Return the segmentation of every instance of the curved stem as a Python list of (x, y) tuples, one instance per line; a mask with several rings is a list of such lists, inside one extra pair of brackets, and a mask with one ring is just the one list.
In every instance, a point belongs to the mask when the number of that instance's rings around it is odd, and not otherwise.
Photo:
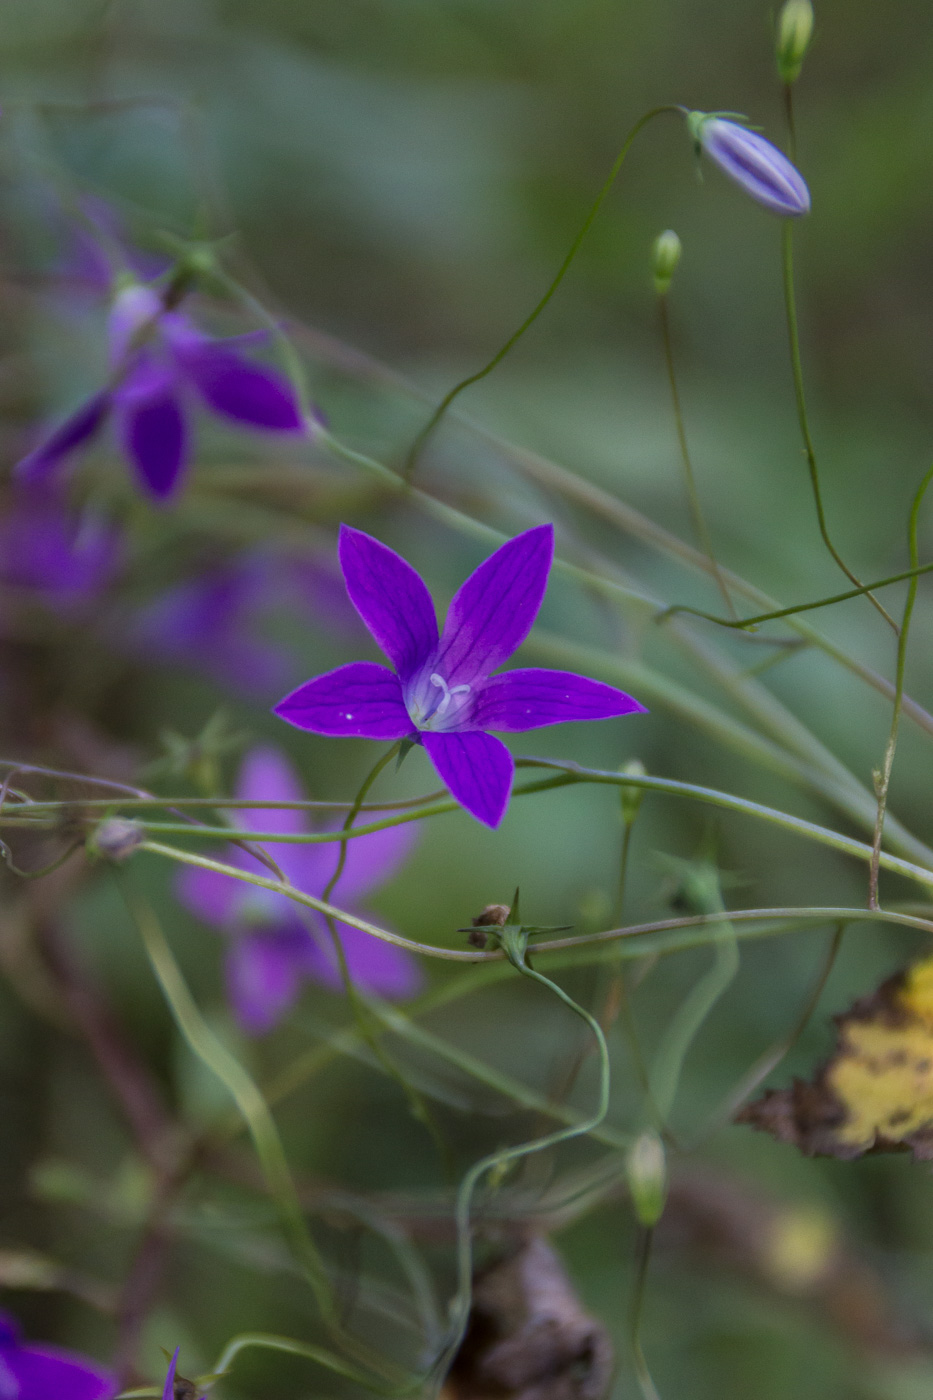
[(881, 771), (876, 780), (878, 807), (873, 837), (869, 882), (869, 907), (877, 909), (881, 849), (890, 780), (896, 750), (902, 705), (908, 636), (918, 589), (918, 523), (920, 509), (926, 492), (933, 478), (933, 466), (924, 477), (914, 498), (909, 519), (909, 548), (912, 572), (898, 638), (894, 701), (891, 725)]
[(491, 359), (479, 370), (457, 383), (443, 398), (414, 440), (405, 459), (403, 474), (406, 481), (411, 482), (422, 451), (452, 404), (466, 389), (483, 379), (499, 365), (547, 306), (564, 278), (614, 184), (634, 140), (644, 127), (657, 116), (667, 113), (680, 113), (682, 108), (671, 105), (664, 105), (652, 109), (638, 120), (629, 133), (597, 197), (586, 216), (555, 276), (542, 297), (528, 316)]
[[(848, 567), (831, 541), (826, 521), (815, 451), (810, 431), (804, 387), (795, 294), (793, 258), (793, 234), (790, 220), (784, 219), (782, 230), (782, 255), (784, 296), (797, 415), (807, 463), (820, 533), (826, 548), (837, 565), (858, 590), (863, 589), (860, 580)], [(897, 623), (870, 591), (866, 590), (866, 595), (876, 609), (885, 619), (896, 634), (898, 629)]]
[(709, 561), (709, 566), (727, 608), (735, 619), (736, 612), (715, 555), (712, 539), (701, 505), (687, 439), (676, 374), (666, 292), (658, 294), (658, 309), (662, 341), (676, 431), (687, 493), (697, 538)]

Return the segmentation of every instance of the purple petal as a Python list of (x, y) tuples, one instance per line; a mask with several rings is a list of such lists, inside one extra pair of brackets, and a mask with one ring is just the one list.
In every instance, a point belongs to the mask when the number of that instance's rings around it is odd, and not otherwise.
[[(116, 1395), (119, 1388), (110, 1373), (75, 1353), (49, 1346), (21, 1346), (0, 1351), (0, 1396), (14, 1400), (109, 1400)], [(16, 1389), (9, 1385), (11, 1379)]]
[(370, 662), (355, 662), (319, 676), (299, 687), (274, 707), (273, 712), (298, 728), (333, 737), (359, 737), (375, 739), (397, 739), (411, 735), (414, 727), (405, 707), (398, 677), (386, 667)]
[(416, 959), (405, 950), (384, 940), (341, 923), (338, 926), (351, 978), (360, 989), (388, 999), (405, 999), (417, 993), (425, 983), (423, 973)]
[(426, 731), (421, 736), (432, 763), (453, 797), (477, 819), (490, 827), (496, 828), (504, 816), (510, 795), (514, 764), (511, 754), (501, 742), (490, 735), (481, 732), (441, 733)]
[(599, 720), (635, 712), (646, 712), (644, 706), (615, 687), (568, 672), (535, 668), (513, 670), (491, 678), (482, 687), (476, 696), (470, 722), (478, 728), (510, 732), (520, 732), (547, 725), (572, 721)]
[(12, 497), (7, 513), (0, 520), (0, 579), (9, 586), (33, 589), (53, 596), (56, 602), (63, 604), (97, 592), (114, 572), (119, 562), (120, 540), (116, 529), (106, 521), (89, 514), (82, 517), (71, 516), (61, 495), (49, 486), (32, 485), (18, 489)]
[(245, 1031), (252, 1035), (262, 1035), (273, 1029), (297, 999), (304, 976), (308, 973), (311, 936), (305, 928), (294, 922), (288, 926), (244, 934), (232, 943), (226, 959), (226, 976), (229, 999), (239, 1022)]
[(162, 1400), (174, 1400), (174, 1383), (180, 1348), (176, 1347), (170, 1362), (166, 1377)]
[(432, 669), (443, 677), (449, 686), (474, 683), (501, 665), (527, 637), (539, 611), (547, 585), (554, 547), (553, 525), (546, 524), (527, 531), (507, 542), (474, 571), (453, 597), (437, 654), (431, 661)]
[(112, 397), (110, 392), (102, 392), (89, 400), (56, 429), (46, 441), (18, 462), (14, 470), (16, 476), (23, 480), (31, 482), (43, 480), (68, 456), (95, 435), (102, 426), (112, 407)]
[[(255, 747), (246, 754), (241, 766), (235, 790), (235, 796), (245, 800), (280, 802), (300, 802), (305, 800), (305, 794), (294, 769), (282, 752), (269, 744)], [(230, 809), (237, 824), (254, 830), (274, 832), (284, 835), (298, 835), (309, 831), (308, 813), (293, 809), (261, 809)]]
[(435, 650), (438, 640), (437, 622), (430, 594), (419, 574), (395, 551), (361, 531), (342, 525), (340, 530), (339, 557), (349, 596), (371, 634), (392, 662), (404, 683)]
[(302, 431), (303, 423), (294, 392), (286, 380), (271, 370), (252, 364), (232, 351), (208, 340), (199, 347), (186, 350), (180, 358), (185, 371), (209, 406), (216, 412), (243, 424), (269, 431), (288, 432)]
[(136, 469), (144, 488), (157, 499), (166, 500), (177, 487), (188, 457), (187, 433), (185, 419), (173, 382), (168, 375), (141, 364), (141, 368), (130, 376), (118, 392), (117, 398), (121, 437), (126, 452)]
[[(347, 845), (347, 856), (336, 893), (338, 902), (355, 900), (389, 880), (406, 861), (414, 848), (419, 836), (416, 822), (410, 822), (387, 828), (363, 837), (352, 838)], [(336, 865), (339, 843), (329, 848), (323, 845), (312, 848), (329, 854), (326, 878), (320, 888), (324, 888)], [(356, 824), (361, 825), (379, 816), (378, 813), (362, 813)]]
[[(186, 867), (177, 874), (175, 888), (177, 896), (190, 912), (207, 924), (218, 926), (228, 925), (234, 918), (248, 886), (232, 877), (210, 870), (194, 867)], [(227, 850), (223, 858), (229, 860), (232, 852)]]
[(809, 190), (801, 175), (780, 150), (759, 134), (740, 124), (718, 118), (707, 118), (698, 127), (699, 139), (708, 156), (732, 179), (755, 200), (777, 214), (794, 217), (808, 213), (810, 208)]

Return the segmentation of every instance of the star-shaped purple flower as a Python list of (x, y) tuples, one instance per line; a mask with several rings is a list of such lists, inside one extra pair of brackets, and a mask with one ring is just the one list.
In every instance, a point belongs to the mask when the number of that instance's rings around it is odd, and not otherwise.
[(274, 712), (301, 729), (325, 735), (391, 740), (406, 739), (422, 744), (450, 793), (477, 819), (493, 828), (499, 825), (507, 808), (515, 764), (508, 749), (487, 731), (518, 732), (560, 722), (602, 719), (645, 710), (639, 702), (613, 687), (569, 672), (531, 668), (491, 675), (527, 638), (543, 600), (553, 555), (553, 526), (540, 525), (510, 540), (480, 565), (455, 594), (440, 637), (433, 605), (424, 581), (404, 559), (374, 538), (344, 525), (340, 533), (339, 555), (350, 600), (396, 670), (368, 661), (351, 663), (309, 681), (281, 701)]
[(5, 1400), (112, 1400), (119, 1388), (115, 1378), (107, 1371), (81, 1355), (54, 1346), (25, 1344), (21, 1341), (18, 1328), (8, 1314), (0, 1313), (0, 1399)]
[[(249, 1034), (260, 1035), (272, 1029), (294, 1003), (306, 978), (338, 991), (343, 984), (332, 940), (323, 918), (284, 896), (212, 871), (189, 868), (179, 875), (178, 894), (188, 909), (229, 937), (226, 972), (229, 999), (240, 1024)], [(356, 986), (387, 998), (406, 998), (418, 990), (423, 979), (416, 961), (404, 950), (347, 925), (338, 925), (349, 969)], [(350, 840), (337, 894), (343, 908), (355, 909), (357, 899), (392, 876), (411, 851), (417, 836), (412, 825), (401, 825)], [(261, 746), (252, 750), (244, 760), (234, 795), (252, 801), (303, 802), (304, 794), (291, 765), (277, 749)], [(269, 842), (263, 845), (294, 886), (320, 898), (336, 868), (340, 843), (300, 844)], [(312, 829), (305, 813), (292, 809), (237, 809), (236, 820), (253, 831), (268, 831), (287, 836), (306, 833)], [(241, 848), (230, 846), (225, 858), (238, 868), (269, 876), (269, 869)]]
[(200, 332), (186, 315), (167, 308), (158, 290), (135, 282), (117, 294), (109, 320), (109, 343), (112, 372), (110, 385), (86, 401), (39, 446), (17, 465), (21, 479), (44, 480), (101, 431), (110, 416), (115, 419), (119, 441), (145, 492), (164, 501), (178, 489), (191, 454), (189, 400), (198, 398), (212, 411), (243, 426), (279, 433), (298, 433), (305, 429), (292, 388), (281, 376), (244, 358), (230, 341), (218, 341)]

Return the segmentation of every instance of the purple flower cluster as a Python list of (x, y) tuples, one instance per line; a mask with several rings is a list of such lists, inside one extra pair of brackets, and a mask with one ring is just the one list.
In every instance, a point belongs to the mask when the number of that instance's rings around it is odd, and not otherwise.
[(119, 1388), (113, 1375), (81, 1355), (54, 1346), (22, 1343), (17, 1326), (8, 1314), (0, 1313), (0, 1400), (112, 1400)]
[[(226, 973), (229, 999), (240, 1024), (251, 1035), (269, 1032), (293, 1005), (305, 979), (339, 991), (341, 976), (332, 940), (323, 918), (282, 895), (213, 871), (188, 868), (180, 874), (177, 889), (183, 904), (199, 918), (218, 929), (227, 938)], [(418, 965), (406, 951), (342, 923), (339, 928), (350, 975), (360, 988), (387, 998), (405, 998), (418, 991), (422, 979)], [(359, 912), (358, 900), (393, 875), (410, 853), (417, 836), (413, 825), (401, 825), (350, 840), (338, 889), (342, 907)], [(257, 747), (244, 759), (234, 796), (249, 801), (293, 803), (305, 800), (294, 770), (279, 751), (270, 747)], [(340, 843), (293, 844), (272, 841), (263, 845), (295, 888), (320, 897), (336, 869)], [(292, 808), (240, 810), (236, 819), (247, 828), (291, 837), (312, 831), (305, 813)], [(270, 875), (267, 867), (240, 847), (230, 846), (225, 859), (239, 869)]]
[(515, 763), (507, 748), (487, 731), (520, 732), (555, 723), (608, 718), (645, 710), (639, 702), (613, 687), (569, 672), (531, 668), (493, 674), (527, 638), (543, 601), (553, 555), (553, 526), (540, 525), (508, 541), (473, 572), (456, 593), (440, 635), (432, 599), (421, 577), (402, 557), (377, 540), (344, 524), (340, 533), (339, 555), (349, 596), (363, 621), (395, 669), (369, 661), (355, 662), (310, 680), (280, 702), (274, 712), (298, 728), (329, 736), (411, 741), (422, 745), (449, 791), (478, 820), (494, 828), (502, 821), (509, 800)]
[(110, 417), (115, 420), (119, 442), (143, 489), (158, 500), (168, 500), (179, 488), (191, 455), (190, 402), (199, 400), (216, 414), (242, 426), (278, 433), (299, 433), (306, 430), (293, 391), (280, 375), (243, 357), (233, 340), (219, 341), (202, 333), (184, 313), (166, 307), (164, 299), (152, 286), (134, 282), (117, 294), (109, 319), (110, 383), (80, 407), (17, 466), (20, 479), (44, 481), (78, 450), (96, 437)]

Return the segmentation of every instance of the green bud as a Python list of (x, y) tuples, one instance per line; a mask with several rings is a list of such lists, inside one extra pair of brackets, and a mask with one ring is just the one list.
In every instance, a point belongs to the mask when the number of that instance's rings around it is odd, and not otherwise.
[(674, 273), (679, 263), (682, 252), (682, 244), (677, 234), (669, 229), (661, 233), (654, 242), (652, 252), (652, 269), (655, 289), (659, 295), (666, 295), (669, 290)]
[[(620, 786), (620, 802), (623, 821), (627, 827), (633, 824), (638, 814), (644, 795), (644, 789), (639, 786)], [(646, 769), (639, 759), (632, 759), (618, 769), (621, 774), (633, 777), (646, 777)]]
[(667, 1191), (666, 1153), (662, 1142), (656, 1131), (648, 1130), (640, 1135), (629, 1152), (625, 1164), (627, 1181), (635, 1214), (640, 1224), (648, 1229), (652, 1228), (660, 1218), (664, 1208)]
[(786, 0), (779, 14), (776, 33), (776, 55), (778, 74), (785, 85), (792, 85), (799, 76), (804, 58), (810, 46), (814, 24), (814, 14), (811, 0)]

